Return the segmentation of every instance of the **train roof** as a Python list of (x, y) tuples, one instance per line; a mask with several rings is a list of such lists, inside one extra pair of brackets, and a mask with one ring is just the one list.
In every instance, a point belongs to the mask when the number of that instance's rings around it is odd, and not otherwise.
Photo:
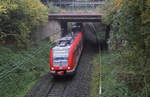
[(71, 41), (72, 39), (72, 37), (64, 37), (59, 40), (60, 41)]
[(70, 37), (67, 36), (65, 37), (64, 37), (58, 40), (60, 41), (57, 42), (57, 46), (56, 44), (55, 48), (60, 47), (66, 47), (71, 45), (73, 41), (73, 38), (69, 36)]
[(56, 49), (57, 49), (61, 47), (65, 47), (69, 48), (73, 42), (75, 38), (76, 36), (77, 38), (78, 32), (76, 32), (73, 36), (73, 37), (69, 34), (64, 37), (62, 37), (62, 38), (58, 40), (57, 45), (53, 48)]

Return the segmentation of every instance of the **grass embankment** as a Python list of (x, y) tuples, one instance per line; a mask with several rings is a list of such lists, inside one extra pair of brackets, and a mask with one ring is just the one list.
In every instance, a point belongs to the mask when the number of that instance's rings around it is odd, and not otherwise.
[(14, 49), (16, 48), (10, 45), (5, 47), (1, 45), (0, 46), (0, 97), (23, 97), (27, 92), (35, 83), (39, 78), (39, 77), (45, 73), (47, 73), (49, 69), (49, 51), (53, 44), (48, 42), (47, 40), (40, 42), (38, 45), (34, 46), (33, 47), (26, 50), (20, 50)]
[[(102, 95), (100, 96), (98, 95), (99, 91), (100, 75), (100, 60), (99, 62), (100, 58), (98, 54), (91, 63), (95, 66), (93, 66), (93, 71), (92, 75), (91, 88), (90, 97), (137, 97), (136, 94), (136, 93), (131, 92), (127, 85), (126, 86), (126, 82), (124, 80), (120, 80), (119, 74), (124, 70), (122, 64), (117, 60), (121, 60), (119, 58), (119, 54), (116, 52), (107, 52), (103, 53), (101, 57), (102, 67), (102, 82), (101, 80), (102, 86)], [(140, 97), (139, 95), (138, 97)]]

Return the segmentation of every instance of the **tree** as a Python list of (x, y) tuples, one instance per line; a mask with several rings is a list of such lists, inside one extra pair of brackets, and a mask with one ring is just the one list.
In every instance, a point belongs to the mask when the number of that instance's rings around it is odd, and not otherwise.
[[(147, 95), (144, 97), (148, 97), (148, 93), (150, 93), (150, 74), (149, 76), (150, 71), (149, 67), (150, 69), (149, 63), (150, 65), (150, 0), (106, 0), (106, 2), (100, 11), (103, 13), (103, 20), (106, 24), (110, 24), (112, 26), (110, 39), (109, 40), (110, 44), (115, 48), (118, 48), (116, 47), (117, 45), (115, 44), (121, 43), (119, 44), (123, 45), (123, 49), (121, 51), (121, 55), (123, 63), (125, 68), (128, 68), (128, 70), (133, 72), (137, 75), (135, 77), (139, 78), (139, 80), (142, 76), (142, 80), (140, 80), (144, 87), (140, 87), (140, 86), (137, 88), (143, 88), (143, 92), (144, 91), (142, 96), (145, 95)], [(122, 43), (126, 40), (126, 44)]]
[(0, 18), (1, 20), (0, 27), (1, 37), (3, 34), (3, 40), (7, 40), (8, 39), (13, 38), (17, 41), (17, 45), (27, 46), (25, 47), (27, 47), (31, 40), (30, 38), (30, 34), (34, 31), (35, 31), (35, 27), (36, 27), (46, 22), (48, 18), (48, 12), (47, 7), (42, 4), (39, 0), (5, 0), (0, 0)]

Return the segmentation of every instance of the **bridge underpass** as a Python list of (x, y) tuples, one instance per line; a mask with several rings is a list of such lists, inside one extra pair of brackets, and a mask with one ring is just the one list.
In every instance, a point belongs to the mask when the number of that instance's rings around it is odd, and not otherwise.
[(50, 33), (53, 33), (59, 35), (57, 38), (61, 37), (67, 34), (68, 33), (67, 28), (68, 30), (67, 23), (70, 22), (97, 22), (101, 23), (101, 17), (102, 15), (97, 13), (93, 13), (89, 14), (86, 13), (82, 14), (75, 13), (71, 14), (49, 14), (49, 20), (51, 31)]
[(49, 37), (52, 38), (56, 36), (56, 39), (58, 39), (63, 36), (67, 34), (68, 33), (67, 29), (69, 28), (68, 25), (71, 22), (96, 22), (101, 23), (101, 18), (102, 14), (98, 13), (96, 13), (96, 8), (102, 5), (103, 5), (105, 0), (41, 0), (45, 5), (49, 6), (50, 5), (48, 4), (53, 5), (54, 8), (58, 9), (58, 8), (62, 10), (61, 12), (57, 13), (52, 13), (48, 15), (49, 19), (48, 27), (49, 30), (50, 28), (49, 33), (54, 35), (49, 35), (53, 37)]

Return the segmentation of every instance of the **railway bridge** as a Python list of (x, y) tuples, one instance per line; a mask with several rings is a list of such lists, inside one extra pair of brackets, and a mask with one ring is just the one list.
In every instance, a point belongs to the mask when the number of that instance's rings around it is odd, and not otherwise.
[[(86, 1), (80, 0), (67, 0), (69, 1), (65, 0), (49, 0), (50, 3), (53, 4), (54, 7), (63, 9), (64, 10), (66, 11), (64, 12), (56, 13), (52, 13), (48, 14), (49, 19), (48, 28), (50, 29), (49, 32), (50, 34), (54, 34), (55, 35), (51, 35), (49, 36), (53, 36), (49, 38), (53, 38), (57, 35), (56, 39), (58, 39), (58, 38), (63, 36), (67, 34), (68, 30), (67, 32), (68, 27), (68, 25), (67, 27), (68, 22), (99, 22), (99, 23), (101, 22), (101, 18), (102, 14), (98, 13), (96, 13), (96, 9), (97, 7), (102, 5), (103, 3), (104, 5), (104, 0), (84, 0)], [(43, 1), (45, 0), (41, 0)]]
[(81, 13), (83, 14), (77, 13), (70, 13), (64, 14), (60, 13), (62, 14), (49, 14), (49, 21), (50, 25), (49, 23), (50, 26), (49, 26), (51, 30), (50, 34), (51, 33), (54, 33), (58, 35), (59, 35), (59, 37), (63, 36), (67, 34), (66, 32), (68, 32), (67, 29), (68, 29), (67, 24), (69, 22), (101, 22), (101, 16), (103, 15), (96, 13)]

